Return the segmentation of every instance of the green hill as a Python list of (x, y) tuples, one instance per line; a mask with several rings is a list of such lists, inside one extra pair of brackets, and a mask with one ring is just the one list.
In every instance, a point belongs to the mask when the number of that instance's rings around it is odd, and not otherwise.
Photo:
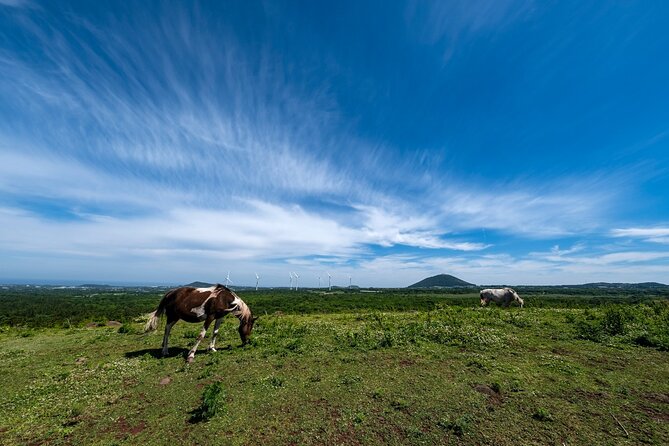
[(451, 275), (445, 274), (441, 274), (426, 278), (414, 284), (409, 286), (408, 288), (439, 288), (462, 287), (473, 287), (477, 285), (469, 283)]
[(186, 285), (184, 285), (188, 287), (201, 288), (207, 288), (212, 286), (214, 285), (206, 282), (196, 281)]

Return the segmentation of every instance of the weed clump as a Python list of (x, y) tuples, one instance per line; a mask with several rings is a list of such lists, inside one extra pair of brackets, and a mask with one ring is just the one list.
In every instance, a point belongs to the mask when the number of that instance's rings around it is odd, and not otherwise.
[(205, 387), (202, 397), (202, 402), (200, 406), (191, 412), (190, 422), (195, 423), (209, 420), (220, 412), (222, 412), (224, 408), (223, 401), (225, 397), (225, 393), (221, 382), (216, 382)]
[(552, 415), (547, 409), (543, 408), (538, 408), (532, 416), (535, 420), (541, 421), (544, 422), (549, 421), (553, 421), (553, 417)]
[(469, 431), (471, 418), (469, 415), (464, 415), (453, 420), (449, 419), (443, 419), (437, 422), (437, 425), (441, 428), (447, 431), (450, 431), (454, 434), (459, 437), (463, 436), (468, 429)]
[(137, 333), (137, 330), (131, 324), (127, 323), (123, 323), (118, 329), (118, 333), (123, 334), (133, 334)]
[(656, 301), (649, 304), (638, 304), (631, 306), (611, 305), (606, 307), (601, 311), (594, 311), (586, 310), (581, 318), (571, 318), (566, 321), (573, 324), (577, 338), (589, 340), (596, 342), (610, 342), (614, 341), (633, 344), (648, 347), (653, 347), (664, 351), (669, 350), (669, 302), (663, 301)]

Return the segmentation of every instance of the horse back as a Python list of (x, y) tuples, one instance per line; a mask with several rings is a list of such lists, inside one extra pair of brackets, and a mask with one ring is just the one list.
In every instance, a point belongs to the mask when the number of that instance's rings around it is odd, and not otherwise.
[(165, 308), (168, 319), (175, 320), (182, 319), (188, 322), (198, 322), (204, 319), (197, 314), (202, 312), (194, 312), (191, 310), (199, 308), (203, 310), (206, 316), (220, 317), (218, 314), (222, 315), (224, 309), (228, 307), (228, 303), (223, 293), (214, 293), (214, 289), (208, 289), (188, 287), (181, 287), (170, 291), (164, 296)]

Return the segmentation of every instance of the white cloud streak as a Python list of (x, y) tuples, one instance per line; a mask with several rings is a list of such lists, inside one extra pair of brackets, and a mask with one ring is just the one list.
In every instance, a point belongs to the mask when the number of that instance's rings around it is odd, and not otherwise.
[(0, 6), (14, 7), (17, 8), (29, 6), (31, 5), (31, 2), (27, 0), (0, 0)]
[(612, 197), (612, 192), (588, 184), (588, 180), (580, 180), (566, 189), (558, 183), (551, 186), (544, 184), (541, 188), (532, 190), (529, 186), (517, 185), (507, 186), (490, 182), (490, 188), (496, 192), (485, 191), (477, 188), (449, 189), (443, 196), (441, 208), (445, 219), (455, 228), (473, 229), (480, 228), (494, 229), (510, 233), (533, 237), (543, 238), (582, 233), (592, 231), (599, 227)]
[[(26, 27), (35, 39), (42, 42), (47, 70), (6, 54), (0, 54), (0, 70), (6, 80), (4, 92), (16, 103), (29, 104), (44, 117), (38, 133), (46, 146), (58, 146), (60, 153), (73, 158), (105, 164), (109, 170), (145, 175), (148, 170), (159, 182), (177, 181), (199, 187), (203, 203), (215, 196), (245, 193), (279, 197), (364, 191), (366, 185), (352, 179), (347, 172), (330, 167), (333, 144), (356, 145), (351, 139), (332, 140), (331, 136), (338, 119), (326, 94), (303, 93), (283, 80), (281, 64), (262, 54), (250, 59), (232, 37), (227, 35), (223, 47), (215, 35), (195, 26), (187, 13), (171, 15), (150, 26), (138, 26), (143, 32), (136, 42), (128, 40), (127, 27), (101, 29), (74, 18), (69, 25), (94, 39), (89, 41), (56, 27), (41, 27), (29, 21)], [(23, 122), (25, 136), (34, 134), (34, 122)], [(14, 123), (4, 134), (18, 133)], [(170, 28), (179, 29), (181, 33), (165, 33)], [(188, 78), (187, 73), (195, 73), (197, 82)], [(179, 60), (185, 50), (188, 61)], [(181, 34), (189, 38), (185, 47)], [(194, 65), (185, 71), (183, 65)]]
[(661, 244), (669, 244), (669, 227), (653, 227), (651, 228), (632, 228), (614, 229), (610, 232), (612, 237), (621, 238), (641, 239), (646, 242)]

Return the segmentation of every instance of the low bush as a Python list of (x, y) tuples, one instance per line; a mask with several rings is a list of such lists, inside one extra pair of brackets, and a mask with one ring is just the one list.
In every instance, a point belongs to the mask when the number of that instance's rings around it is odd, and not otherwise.
[(223, 401), (225, 397), (225, 393), (221, 382), (216, 382), (205, 387), (202, 397), (202, 402), (200, 406), (191, 412), (190, 422), (195, 423), (203, 421), (207, 421), (219, 413), (224, 409)]

